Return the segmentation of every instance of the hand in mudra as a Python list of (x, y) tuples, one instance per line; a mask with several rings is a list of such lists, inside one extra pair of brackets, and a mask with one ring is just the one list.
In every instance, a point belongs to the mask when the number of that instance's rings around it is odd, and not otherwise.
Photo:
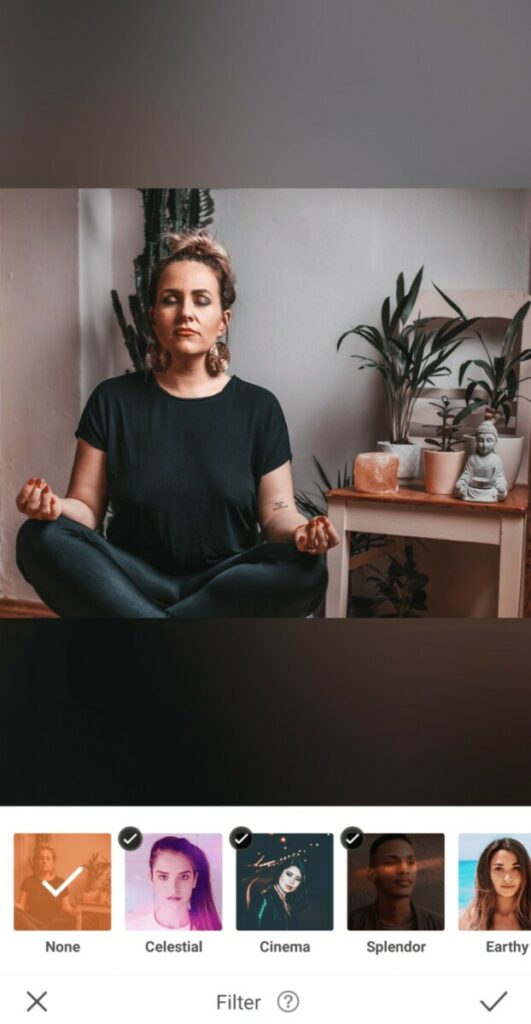
[(295, 529), (293, 536), (294, 542), (298, 550), (303, 551), (314, 555), (325, 554), (332, 547), (336, 546), (339, 542), (339, 536), (326, 515), (321, 515), (312, 518), (306, 524), (302, 524)]
[(46, 521), (52, 521), (58, 518), (62, 511), (62, 499), (55, 494), (43, 478), (30, 478), (18, 494), (16, 499), (17, 509), (29, 518)]

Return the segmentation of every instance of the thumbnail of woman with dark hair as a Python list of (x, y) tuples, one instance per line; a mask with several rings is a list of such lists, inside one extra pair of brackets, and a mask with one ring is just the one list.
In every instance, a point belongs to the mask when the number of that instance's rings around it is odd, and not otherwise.
[(246, 899), (249, 914), (254, 920), (256, 929), (275, 930), (289, 929), (298, 926), (298, 913), (306, 902), (305, 889), (305, 869), (302, 860), (296, 857), (285, 866), (277, 865), (268, 882), (267, 875), (253, 879), (248, 885)]
[(512, 838), (500, 838), (489, 843), (478, 859), (474, 886), (475, 890), (473, 900), (460, 919), (459, 926), (461, 930), (531, 930), (531, 871), (529, 855), (522, 843)]
[(283, 931), (332, 928), (332, 856), (331, 837), (326, 835), (282, 835), (253, 836), (253, 846), (237, 853), (238, 883), (238, 928), (244, 930)]
[(134, 911), (126, 914), (126, 928), (136, 930), (164, 929), (181, 930), (220, 930), (222, 926), (212, 895), (209, 864), (204, 851), (184, 837), (166, 836), (156, 841), (151, 848), (149, 859), (149, 870), (152, 887), (153, 907), (147, 911)]

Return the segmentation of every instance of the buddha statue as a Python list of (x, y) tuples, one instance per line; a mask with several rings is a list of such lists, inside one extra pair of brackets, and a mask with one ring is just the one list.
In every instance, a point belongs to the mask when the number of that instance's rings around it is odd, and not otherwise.
[(498, 435), (495, 425), (491, 420), (486, 420), (476, 429), (476, 451), (467, 460), (463, 471), (456, 483), (456, 490), (462, 499), (469, 501), (491, 502), (503, 500), (507, 497), (508, 487), (504, 472), (502, 461), (495, 451)]

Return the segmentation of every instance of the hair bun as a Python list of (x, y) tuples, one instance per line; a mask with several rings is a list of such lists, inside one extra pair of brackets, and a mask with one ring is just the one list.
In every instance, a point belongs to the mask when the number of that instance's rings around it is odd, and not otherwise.
[(168, 248), (169, 254), (156, 265), (153, 271), (149, 288), (149, 296), (150, 304), (154, 306), (159, 278), (167, 265), (174, 261), (187, 260), (202, 262), (211, 268), (215, 273), (219, 281), (221, 302), (224, 310), (230, 308), (236, 299), (235, 284), (235, 277), (227, 250), (204, 229), (193, 229), (189, 228), (179, 233), (168, 233), (162, 237)]

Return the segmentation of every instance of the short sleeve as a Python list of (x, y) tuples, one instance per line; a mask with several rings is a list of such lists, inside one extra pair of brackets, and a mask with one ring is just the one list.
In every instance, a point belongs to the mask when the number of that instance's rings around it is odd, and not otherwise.
[(75, 433), (76, 438), (84, 440), (94, 447), (103, 451), (107, 451), (108, 428), (108, 410), (103, 389), (100, 384), (94, 391), (89, 398), (82, 413), (78, 427)]
[(265, 403), (261, 419), (259, 435), (259, 448), (257, 462), (260, 477), (281, 466), (292, 459), (288, 430), (285, 418), (279, 402), (272, 393), (267, 393), (267, 403)]

